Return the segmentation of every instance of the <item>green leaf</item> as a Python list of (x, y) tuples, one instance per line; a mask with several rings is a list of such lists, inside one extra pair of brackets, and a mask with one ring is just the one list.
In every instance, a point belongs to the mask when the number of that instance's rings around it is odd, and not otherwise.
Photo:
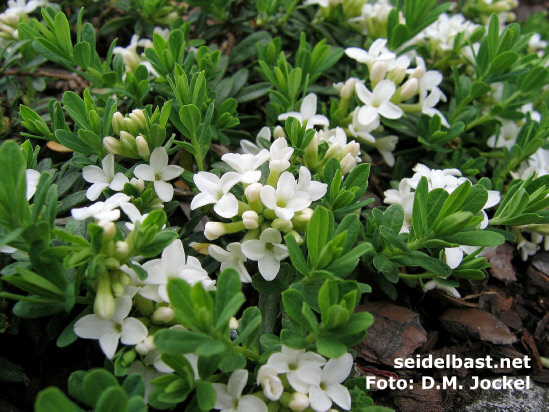
[(2, 183), (0, 186), (0, 226), (13, 230), (28, 223), (30, 218), (30, 210), (28, 202), (26, 199), (26, 178), (25, 176), (26, 164), (23, 154), (15, 141), (5, 141), (0, 147), (0, 174), (2, 177)]
[(91, 55), (91, 48), (89, 43), (85, 42), (80, 42), (74, 46), (74, 52), (73, 50), (75, 62), (85, 70), (87, 69), (90, 63)]
[(316, 340), (317, 353), (328, 358), (338, 358), (344, 355), (347, 351), (347, 347), (342, 343), (336, 339), (332, 337), (322, 337)]
[(86, 397), (89, 404), (94, 407), (97, 405), (102, 394), (107, 388), (114, 387), (119, 387), (118, 382), (113, 375), (104, 369), (95, 369), (89, 372), (88, 372), (83, 381), (83, 386)]
[(225, 269), (219, 276), (217, 282), (217, 289), (215, 303), (215, 308), (216, 330), (221, 330), (227, 326), (231, 317), (234, 316), (241, 306), (245, 301), (245, 297), (241, 291), (241, 282), (238, 273), (233, 269)]
[(306, 304), (304, 296), (298, 291), (294, 289), (289, 289), (282, 293), (282, 300), (284, 309), (289, 317), (296, 322), (305, 328), (309, 328), (309, 324), (308, 320), (302, 313), (302, 309), (304, 304)]
[(309, 269), (301, 251), (294, 236), (292, 234), (288, 234), (285, 238), (285, 243), (288, 248), (289, 255), (293, 265), (299, 272), (305, 276), (309, 275)]
[(373, 263), (377, 270), (383, 274), (390, 282), (394, 283), (398, 283), (399, 277), (398, 266), (392, 262), (386, 257), (383, 255), (376, 255), (374, 258)]
[(317, 265), (320, 257), (320, 253), (324, 247), (328, 242), (329, 237), (331, 237), (333, 233), (334, 219), (332, 213), (326, 208), (320, 206), (315, 209), (308, 225), (307, 234), (307, 244), (309, 256), (313, 267)]
[(280, 338), (283, 344), (293, 349), (301, 350), (307, 348), (308, 344), (304, 336), (300, 333), (296, 331), (288, 329), (283, 329), (280, 334)]
[(35, 404), (35, 412), (42, 412), (61, 411), (65, 412), (78, 412), (83, 411), (79, 407), (70, 400), (61, 390), (56, 387), (49, 387), (38, 394)]
[(222, 357), (222, 361), (220, 362), (219, 367), (223, 372), (227, 373), (232, 372), (236, 370), (246, 368), (246, 358), (241, 354), (228, 354)]
[(156, 332), (154, 341), (156, 346), (164, 353), (175, 355), (194, 352), (198, 347), (211, 341), (211, 337), (201, 333), (178, 330), (164, 329)]
[(213, 386), (210, 382), (204, 381), (196, 381), (196, 392), (198, 404), (202, 411), (209, 411), (214, 408), (217, 398), (217, 394)]
[(21, 382), (25, 379), (19, 367), (14, 364), (8, 360), (0, 356), (0, 382)]
[(118, 412), (127, 410), (128, 404), (128, 397), (122, 388), (118, 386), (113, 386), (104, 390), (99, 398), (95, 407), (96, 412)]
[(505, 239), (503, 235), (499, 233), (491, 231), (481, 230), (474, 230), (476, 231), (461, 232), (451, 236), (447, 236), (442, 239), (452, 243), (456, 243), (461, 245), (476, 246), (482, 246), (486, 247), (497, 246), (504, 243)]

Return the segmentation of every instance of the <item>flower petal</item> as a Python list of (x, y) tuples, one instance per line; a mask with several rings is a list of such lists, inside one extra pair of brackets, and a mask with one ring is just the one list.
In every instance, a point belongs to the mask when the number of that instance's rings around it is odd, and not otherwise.
[(227, 385), (216, 383), (211, 384), (215, 390), (217, 395), (215, 404), (214, 409), (218, 409), (221, 410), (231, 408), (233, 407), (233, 400), (232, 396), (228, 393)]
[(238, 214), (238, 201), (235, 196), (231, 193), (227, 193), (221, 197), (214, 207), (214, 211), (220, 216), (226, 218), (232, 218)]
[(217, 199), (207, 192), (202, 192), (194, 196), (191, 202), (190, 206), (191, 210), (194, 210), (208, 204), (216, 203)]
[(277, 197), (276, 195), (276, 191), (274, 187), (267, 185), (266, 185), (261, 188), (260, 194), (261, 202), (268, 208), (272, 210), (274, 210), (276, 206)]
[(359, 123), (359, 125), (363, 125), (366, 126), (378, 121), (379, 117), (378, 111), (373, 107), (369, 106), (363, 106), (358, 109), (358, 114), (357, 119)]
[(182, 167), (174, 165), (170, 165), (163, 168), (160, 173), (160, 178), (165, 181), (167, 181), (180, 177), (184, 170)]
[(328, 396), (323, 390), (318, 387), (311, 387), (309, 392), (310, 406), (316, 411), (326, 411), (330, 409), (332, 405), (332, 402)]
[(252, 411), (257, 412), (267, 412), (268, 409), (264, 401), (255, 396), (251, 395), (244, 395), (240, 400), (237, 407), (236, 412), (248, 412)]
[(338, 358), (334, 358), (330, 359), (324, 367), (322, 373), (322, 381), (330, 385), (343, 382), (349, 375), (351, 371), (353, 363), (353, 359), (351, 354), (347, 353)]
[(362, 102), (368, 105), (373, 105), (374, 99), (374, 95), (368, 90), (364, 84), (360, 83), (356, 83), (355, 86), (355, 90), (358, 97)]
[(121, 337), (120, 339), (122, 344), (129, 345), (135, 345), (144, 340), (148, 335), (148, 331), (146, 327), (142, 322), (135, 318), (131, 317), (125, 319), (122, 324)]
[(304, 98), (300, 107), (300, 111), (302, 115), (304, 120), (308, 120), (312, 118), (316, 114), (317, 108), (317, 97), (315, 93), (310, 93)]
[(260, 240), (253, 239), (246, 241), (242, 244), (242, 251), (245, 256), (249, 259), (256, 261), (260, 260), (264, 256), (266, 251), (264, 242)]
[(392, 80), (386, 79), (379, 82), (374, 88), (373, 93), (374, 99), (376, 103), (380, 104), (383, 102), (388, 102), (396, 91), (396, 85)]
[(219, 190), (220, 184), (220, 178), (212, 173), (206, 172), (201, 171), (194, 175), (193, 180), (198, 189), (202, 192), (205, 192), (215, 196)]
[(121, 325), (123, 321), (128, 315), (131, 309), (132, 303), (132, 299), (128, 296), (125, 295), (115, 299), (115, 310), (111, 320), (120, 325)]
[(150, 165), (156, 174), (160, 174), (163, 168), (167, 167), (169, 159), (166, 150), (161, 146), (154, 149), (150, 157)]
[(171, 184), (164, 181), (155, 181), (154, 184), (154, 188), (157, 195), (163, 202), (168, 202), (172, 200), (174, 190), (172, 185)]
[(90, 165), (82, 168), (82, 176), (87, 182), (92, 183), (110, 183), (109, 177), (105, 174), (104, 170), (94, 165)]
[(117, 347), (120, 336), (120, 333), (113, 332), (102, 335), (99, 341), (100, 346), (105, 355), (108, 359), (112, 359), (112, 358), (116, 352)]
[(327, 395), (340, 407), (345, 410), (351, 410), (351, 397), (347, 388), (340, 384), (329, 385), (326, 391)]
[(246, 385), (248, 377), (248, 371), (244, 369), (241, 369), (234, 371), (229, 379), (227, 387), (228, 392), (233, 398), (240, 399), (242, 391)]
[(139, 179), (141, 179), (147, 181), (154, 181), (156, 180), (155, 176), (155, 172), (153, 168), (149, 165), (143, 164), (136, 166), (134, 170), (134, 176)]
[(85, 339), (98, 339), (104, 334), (113, 332), (114, 330), (113, 322), (109, 320), (102, 319), (93, 314), (90, 314), (83, 317), (76, 322), (73, 329), (74, 333), (79, 337)]
[(112, 190), (118, 191), (122, 191), (126, 183), (129, 183), (129, 179), (122, 173), (117, 173), (114, 177), (109, 186)]
[(391, 119), (398, 119), (402, 117), (404, 113), (402, 109), (398, 106), (390, 102), (384, 102), (378, 107), (378, 111), (380, 115), (386, 118)]
[(280, 262), (274, 255), (272, 251), (267, 250), (262, 258), (258, 262), (258, 267), (259, 271), (265, 280), (270, 281), (274, 279), (277, 275), (280, 269)]
[(108, 183), (94, 183), (94, 184), (90, 186), (86, 192), (86, 196), (89, 200), (93, 201), (97, 200), (97, 199), (101, 194), (109, 185)]

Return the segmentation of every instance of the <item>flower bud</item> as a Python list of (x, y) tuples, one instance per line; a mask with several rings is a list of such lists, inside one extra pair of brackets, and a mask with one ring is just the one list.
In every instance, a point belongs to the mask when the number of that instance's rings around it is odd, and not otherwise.
[(150, 204), (151, 209), (156, 210), (160, 210), (164, 209), (164, 203), (161, 199), (157, 198), (155, 199), (153, 199)]
[(129, 157), (139, 157), (135, 140), (135, 137), (127, 132), (121, 130), (120, 137), (120, 142), (122, 146), (123, 151), (123, 155)]
[(128, 255), (129, 251), (129, 246), (127, 242), (123, 241), (117, 241), (115, 244), (115, 250), (114, 255), (117, 259), (121, 260), (125, 259)]
[(122, 358), (120, 363), (122, 367), (129, 367), (134, 361), (136, 357), (136, 351), (132, 349), (122, 354)]
[(323, 159), (335, 158), (339, 158), (342, 149), (339, 143), (336, 142), (331, 145), (326, 152)]
[(272, 366), (266, 365), (262, 365), (258, 371), (257, 379), (257, 383), (262, 386), (264, 395), (271, 401), (278, 401), (283, 392), (283, 385), (281, 381), (278, 377), (277, 371)]
[(347, 99), (351, 98), (354, 94), (355, 88), (356, 83), (360, 81), (359, 79), (352, 77), (351, 76), (344, 84), (340, 91), (340, 97), (343, 99)]
[(156, 349), (156, 345), (154, 343), (154, 335), (148, 335), (143, 341), (138, 343), (135, 347), (135, 351), (141, 355), (146, 355), (153, 350)]
[(99, 220), (98, 225), (102, 227), (104, 231), (103, 236), (103, 240), (104, 242), (108, 242), (112, 240), (116, 234), (117, 231), (114, 222), (106, 221), (100, 221)]
[(125, 130), (130, 134), (134, 136), (138, 135), (139, 133), (139, 129), (136, 123), (131, 119), (127, 117), (126, 116), (123, 120), (123, 125)]
[(115, 280), (111, 282), (111, 286), (112, 292), (115, 298), (118, 298), (124, 295), (124, 286), (117, 280)]
[(168, 323), (174, 320), (174, 311), (172, 308), (168, 307), (160, 307), (155, 310), (155, 311), (152, 316), (152, 321), (156, 323)]
[(112, 136), (108, 136), (103, 139), (103, 144), (105, 148), (108, 153), (117, 154), (121, 154), (122, 150), (122, 146), (120, 142)]
[(275, 140), (281, 137), (287, 138), (286, 137), (283, 127), (279, 125), (280, 126), (276, 126), (273, 131), (273, 140)]
[(150, 157), (150, 151), (147, 140), (141, 135), (138, 135), (135, 140), (136, 142), (137, 150), (141, 158), (147, 162)]
[(244, 194), (245, 192), (246, 197), (249, 202), (255, 202), (260, 200), (260, 193), (263, 186), (261, 183), (252, 183), (246, 188)]
[(254, 211), (249, 210), (251, 211), (247, 211), (242, 214), (242, 220), (246, 229), (257, 229), (259, 226), (259, 221), (258, 223), (259, 218), (258, 214)]
[(116, 270), (120, 268), (120, 263), (117, 259), (113, 257), (108, 257), (110, 258), (105, 259), (104, 263), (105, 267), (109, 270)]
[(304, 223), (307, 224), (310, 220), (314, 211), (310, 208), (306, 208), (301, 211), (296, 213), (292, 221), (296, 224), (300, 223), (300, 224)]
[(424, 76), (425, 72), (425, 68), (418, 66), (412, 71), (409, 77), (410, 78), (415, 78), (419, 80), (420, 79)]
[(400, 84), (404, 80), (406, 73), (406, 68), (402, 66), (399, 66), (389, 71), (387, 75), (387, 79), (392, 80), (396, 85)]
[(135, 187), (136, 187), (139, 192), (143, 192), (145, 188), (145, 182), (141, 179), (132, 178), (129, 183)]
[(340, 161), (341, 171), (343, 175), (344, 175), (350, 172), (356, 165), (356, 161), (354, 157), (350, 154), (348, 152)]
[(221, 236), (225, 234), (225, 226), (223, 223), (217, 222), (207, 222), (205, 226), (204, 233), (205, 237), (209, 240), (215, 240)]
[(353, 157), (357, 157), (360, 153), (360, 144), (354, 140), (350, 142), (343, 148), (341, 155), (344, 156), (347, 154), (351, 154)]
[(309, 405), (310, 401), (309, 397), (305, 394), (300, 392), (295, 392), (292, 396), (291, 400), (288, 405), (291, 410), (296, 411), (302, 411), (306, 409)]
[(238, 329), (239, 325), (239, 324), (238, 320), (234, 317), (231, 317), (230, 321), (229, 322), (229, 327), (231, 330), (235, 330)]
[(113, 116), (112, 122), (112, 126), (115, 133), (119, 135), (122, 130), (124, 130), (124, 117), (121, 112), (116, 112)]
[(146, 120), (144, 112), (140, 109), (134, 109), (129, 115), (130, 119), (142, 130), (146, 130)]
[(115, 304), (113, 295), (111, 289), (111, 281), (109, 276), (105, 273), (100, 275), (98, 280), (97, 293), (94, 303), (94, 312), (96, 316), (102, 319), (108, 320), (113, 316), (115, 308)]
[(403, 84), (397, 92), (400, 98), (400, 101), (405, 101), (409, 99), (415, 95), (418, 91), (419, 87), (419, 82), (417, 78), (410, 78)]
[(277, 218), (273, 220), (271, 224), (272, 228), (273, 228), (285, 233), (292, 230), (293, 229), (293, 225), (291, 221), (286, 220), (278, 218)]
[(387, 63), (383, 61), (376, 61), (372, 66), (372, 68), (370, 72), (370, 79), (373, 84), (377, 84), (378, 83), (385, 78), (385, 77), (387, 73)]

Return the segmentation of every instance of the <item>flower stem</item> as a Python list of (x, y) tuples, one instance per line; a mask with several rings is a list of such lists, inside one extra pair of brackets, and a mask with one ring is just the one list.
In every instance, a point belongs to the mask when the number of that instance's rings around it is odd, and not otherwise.
[(262, 316), (262, 325), (260, 334), (269, 333), (273, 334), (275, 332), (277, 324), (277, 320), (279, 312), (280, 294), (269, 294), (261, 293), (259, 299), (258, 306), (261, 312)]

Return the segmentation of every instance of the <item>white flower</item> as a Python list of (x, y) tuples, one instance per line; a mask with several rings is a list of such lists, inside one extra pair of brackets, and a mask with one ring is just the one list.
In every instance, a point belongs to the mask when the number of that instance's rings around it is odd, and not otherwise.
[(301, 166), (299, 172), (299, 178), (297, 184), (297, 188), (298, 192), (307, 193), (310, 195), (312, 202), (320, 199), (326, 194), (328, 185), (324, 183), (312, 180), (311, 174), (308, 168)]
[(446, 127), (450, 127), (449, 123), (443, 114), (437, 109), (434, 108), (438, 103), (442, 95), (437, 90), (433, 90), (430, 94), (425, 97), (420, 96), (419, 104), (421, 105), (422, 113), (432, 117), (437, 114), (441, 119), (441, 123)]
[(302, 103), (300, 107), (300, 112), (290, 112), (279, 115), (278, 120), (282, 121), (287, 119), (291, 117), (298, 119), (301, 124), (307, 120), (307, 127), (308, 129), (312, 128), (317, 125), (325, 126), (329, 126), (329, 120), (325, 116), (316, 114), (317, 108), (317, 97), (315, 93), (310, 93), (304, 98)]
[(144, 324), (137, 319), (128, 316), (132, 306), (132, 300), (130, 296), (125, 295), (115, 299), (115, 310), (112, 318), (108, 320), (102, 319), (94, 314), (86, 315), (76, 322), (74, 326), (74, 333), (81, 338), (86, 339), (98, 339), (101, 348), (108, 359), (112, 359), (116, 351), (119, 340), (126, 345), (135, 345), (144, 340), (148, 335), (148, 331)]
[(290, 163), (289, 161), (294, 151), (293, 147), (288, 147), (286, 139), (281, 137), (274, 141), (270, 148), (270, 153), (269, 166), (270, 170), (278, 173), (282, 172), (290, 167)]
[(121, 205), (130, 201), (130, 197), (122, 193), (118, 193), (105, 200), (105, 202), (97, 202), (88, 207), (71, 209), (72, 216), (77, 220), (83, 220), (92, 217), (99, 221), (110, 222), (117, 220), (120, 216), (120, 211), (118, 209)]
[(264, 145), (261, 139), (264, 139), (270, 142), (272, 136), (270, 128), (265, 126), (261, 129), (257, 135), (256, 140), (256, 145), (245, 139), (240, 140), (240, 145), (245, 154), (250, 154), (255, 155), (259, 153), (263, 149), (269, 149), (269, 146)]
[(540, 148), (528, 159), (522, 163), (518, 171), (516, 172), (511, 172), (512, 176), (516, 179), (526, 179), (532, 172), (536, 172), (537, 177), (543, 176), (549, 174), (549, 150)]
[(286, 374), (288, 381), (294, 390), (308, 395), (311, 386), (319, 386), (321, 382), (321, 367), (326, 364), (326, 360), (321, 356), (313, 352), (305, 352), (305, 350), (295, 350), (283, 345), (281, 352), (273, 353), (269, 358), (267, 364), (276, 370), (278, 374)]
[(84, 167), (82, 171), (84, 180), (92, 184), (88, 189), (86, 193), (87, 198), (92, 201), (96, 200), (107, 187), (113, 190), (118, 191), (123, 190), (125, 184), (130, 182), (124, 174), (119, 172), (115, 176), (114, 167), (114, 154), (107, 154), (102, 162), (102, 168), (92, 165)]
[(353, 363), (352, 355), (345, 353), (342, 357), (330, 359), (324, 367), (322, 371), (320, 385), (316, 386), (312, 386), (309, 393), (310, 405), (315, 411), (325, 411), (331, 408), (333, 401), (344, 410), (351, 410), (351, 397), (347, 388), (340, 384), (350, 375)]
[(431, 280), (424, 285), (424, 291), (426, 292), (433, 289), (439, 289), (443, 291), (447, 294), (456, 298), (460, 298), (461, 296), (460, 294), (455, 287), (446, 286), (439, 283), (435, 280)]
[(414, 39), (416, 43), (427, 40), (433, 49), (440, 52), (445, 52), (453, 50), (455, 45), (455, 40), (458, 35), (462, 35), (462, 42), (466, 41), (478, 26), (465, 18), (462, 14), (457, 14), (450, 16), (443, 12), (434, 23), (429, 26)]
[(151, 40), (147, 39), (143, 39), (139, 40), (139, 36), (136, 34), (134, 34), (131, 39), (130, 45), (125, 48), (121, 47), (116, 47), (113, 49), (113, 53), (122, 55), (126, 66), (126, 70), (133, 73), (140, 64), (144, 64), (150, 72), (154, 72), (149, 62), (144, 62), (141, 58), (137, 51), (137, 47), (148, 48), (152, 48), (153, 44)]
[(518, 135), (520, 131), (520, 127), (516, 123), (515, 121), (503, 119), (500, 119), (501, 123), (501, 127), (499, 133), (491, 136), (487, 141), (487, 146), (494, 148), (500, 148), (505, 147), (511, 149), (516, 142)]
[(375, 145), (374, 145), (379, 152), (382, 156), (387, 165), (393, 167), (395, 164), (395, 159), (393, 153), (392, 153), (395, 149), (398, 142), (398, 137), (395, 135), (389, 135), (384, 137), (376, 139)]
[(262, 203), (268, 208), (275, 211), (276, 215), (281, 219), (290, 221), (294, 216), (295, 212), (298, 212), (310, 206), (312, 199), (311, 194), (299, 191), (297, 183), (293, 175), (289, 172), (283, 172), (279, 178), (276, 189), (268, 185), (263, 186), (260, 194)]
[(391, 205), (394, 204), (400, 204), (404, 211), (404, 217), (403, 226), (400, 232), (408, 232), (411, 225), (412, 219), (412, 214), (414, 198), (414, 194), (411, 187), (408, 183), (408, 179), (403, 179), (399, 184), (399, 189), (390, 189), (384, 192), (385, 200), (384, 198), (384, 203)]
[(396, 90), (396, 84), (391, 80), (386, 79), (379, 82), (375, 87), (372, 94), (362, 83), (358, 83), (354, 86), (358, 97), (365, 105), (359, 110), (359, 121), (363, 124), (371, 124), (380, 115), (389, 119), (400, 119), (404, 114), (402, 109), (390, 101)]
[(202, 283), (203, 287), (207, 290), (214, 288), (215, 282), (209, 278), (208, 274), (201, 266), (200, 262), (193, 256), (186, 257), (181, 240), (176, 238), (162, 253), (161, 259), (155, 259), (144, 263), (142, 267), (147, 271), (148, 276), (142, 283), (149, 285), (139, 291), (140, 295), (152, 300), (159, 302), (160, 301), (169, 302), (169, 297), (167, 291), (167, 285), (170, 278), (179, 278), (184, 280), (192, 286), (198, 282)]
[(217, 396), (216, 402), (214, 408), (225, 412), (267, 412), (268, 410), (264, 401), (253, 395), (246, 395), (242, 396), (242, 392), (247, 383), (248, 375), (248, 371), (244, 369), (240, 369), (233, 372), (228, 382), (228, 385), (217, 383), (212, 384), (216, 392)]
[[(137, 208), (131, 203), (125, 203), (121, 204), (121, 208), (124, 212), (130, 219), (132, 223), (126, 222), (125, 225), (130, 231), (134, 231), (135, 223), (138, 222), (142, 223), (149, 214), (142, 215)], [(164, 224), (163, 228), (166, 226)]]
[(220, 216), (226, 218), (231, 218), (237, 215), (238, 211), (238, 201), (234, 195), (229, 192), (236, 183), (240, 182), (241, 177), (238, 173), (232, 172), (225, 173), (221, 178), (212, 173), (206, 172), (198, 172), (193, 179), (197, 187), (201, 191), (193, 199), (190, 207), (193, 210), (208, 204), (215, 204), (214, 211)]
[(416, 189), (419, 182), (422, 177), (426, 177), (428, 182), (428, 190), (430, 191), (434, 189), (441, 188), (451, 193), (462, 183), (468, 179), (464, 178), (461, 178), (461, 173), (457, 168), (440, 170), (436, 169), (431, 169), (422, 164), (419, 163), (412, 169), (416, 172), (412, 178), (407, 179), (407, 183), (414, 189)]
[(26, 183), (26, 201), (30, 200), (33, 196), (35, 194), (40, 177), (41, 173), (33, 169), (26, 169), (25, 173)]
[(228, 153), (222, 156), (222, 160), (226, 163), (236, 172), (240, 174), (242, 183), (249, 184), (258, 182), (261, 178), (261, 171), (256, 170), (262, 165), (269, 160), (270, 154), (268, 150), (264, 149), (254, 155), (250, 154), (244, 154)]
[(271, 366), (267, 365), (262, 365), (259, 369), (257, 375), (257, 383), (262, 386), (264, 395), (271, 401), (277, 401), (282, 394), (284, 389), (281, 381), (277, 373), (276, 369)]
[(345, 52), (347, 56), (361, 63), (367, 64), (369, 68), (377, 61), (383, 61), (387, 62), (395, 59), (396, 55), (388, 50), (385, 46), (388, 40), (380, 38), (373, 42), (368, 51), (360, 48), (354, 47), (347, 48)]
[(259, 239), (248, 240), (242, 244), (242, 252), (247, 258), (258, 262), (258, 267), (261, 274), (266, 280), (270, 281), (274, 279), (278, 273), (280, 268), (280, 261), (284, 260), (288, 255), (288, 248), (282, 244), (282, 237), (279, 231), (272, 228), (268, 228), (262, 232)]
[(242, 252), (242, 245), (238, 242), (234, 242), (227, 245), (227, 251), (218, 246), (211, 244), (208, 249), (210, 256), (221, 263), (220, 270), (223, 271), (226, 269), (231, 268), (235, 270), (239, 273), (240, 279), (243, 283), (251, 283), (251, 278), (244, 264), (247, 260), (246, 256)]
[(380, 126), (380, 120), (379, 116), (375, 116), (370, 123), (366, 124), (361, 123), (359, 117), (360, 107), (358, 107), (354, 110), (352, 123), (348, 127), (349, 133), (353, 136), (357, 138), (360, 142), (368, 144), (375, 144), (375, 137), (370, 133), (376, 129)]
[(135, 167), (134, 174), (138, 179), (154, 182), (154, 188), (157, 195), (163, 202), (168, 202), (172, 200), (173, 196), (173, 186), (166, 182), (178, 177), (183, 173), (184, 169), (179, 166), (173, 165), (168, 165), (168, 156), (166, 150), (162, 147), (156, 147), (152, 153), (150, 159), (150, 165), (142, 164)]
[(27, 2), (26, 0), (8, 0), (7, 5), (8, 3), (8, 8), (3, 12), (8, 16), (17, 16), (29, 14), (33, 12), (37, 8), (41, 6), (46, 6), (47, 2), (44, 0), (31, 0)]

